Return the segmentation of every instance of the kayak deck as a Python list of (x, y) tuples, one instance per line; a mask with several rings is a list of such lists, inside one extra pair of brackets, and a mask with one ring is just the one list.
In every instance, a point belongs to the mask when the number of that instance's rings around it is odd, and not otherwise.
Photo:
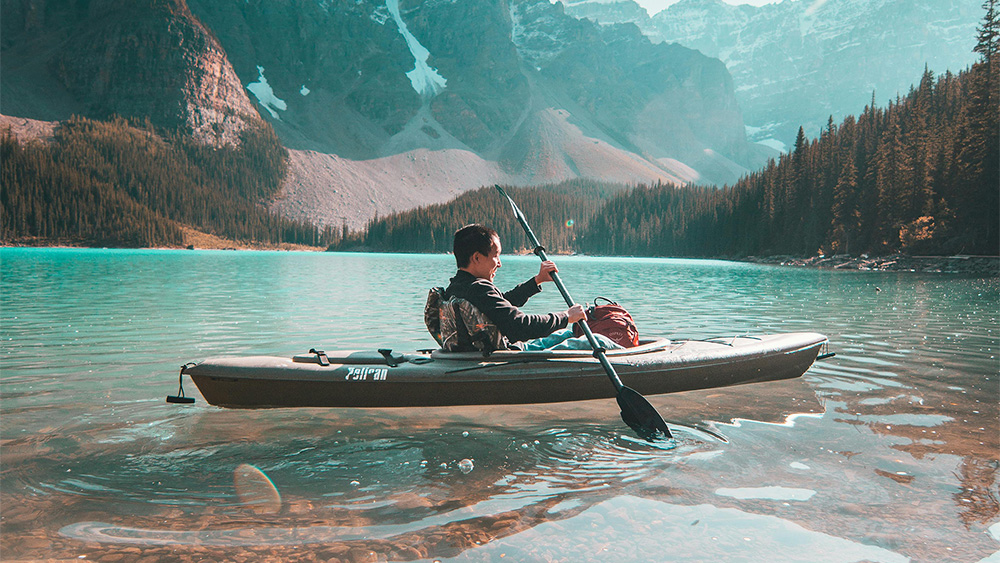
[[(500, 350), (484, 358), (480, 353), (450, 353), (438, 350), (400, 354), (387, 351), (347, 351), (325, 354), (312, 353), (292, 357), (242, 356), (214, 358), (185, 366), (181, 372), (190, 376), (210, 405), (239, 408), (306, 407), (396, 407), (550, 403), (615, 397), (615, 390), (591, 351), (566, 350), (529, 352)], [(729, 337), (722, 339), (669, 341), (663, 338), (643, 342), (636, 348), (608, 351), (607, 357), (625, 384), (645, 396), (799, 377), (813, 364), (827, 337), (814, 333), (794, 333), (777, 335)]]

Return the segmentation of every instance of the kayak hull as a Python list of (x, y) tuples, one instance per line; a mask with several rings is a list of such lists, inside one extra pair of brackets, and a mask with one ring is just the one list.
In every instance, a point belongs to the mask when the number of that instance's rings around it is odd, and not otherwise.
[[(406, 407), (550, 403), (615, 397), (615, 390), (601, 366), (589, 351), (497, 352), (485, 358), (475, 353), (446, 353), (439, 350), (432, 353), (384, 354), (363, 351), (334, 353), (321, 359), (315, 354), (289, 357), (247, 356), (214, 358), (185, 366), (181, 373), (189, 375), (210, 405), (237, 408), (322, 407)], [(646, 396), (800, 377), (813, 363), (827, 337), (813, 333), (789, 334), (690, 341), (653, 340), (632, 349), (608, 352), (608, 358), (625, 385)]]

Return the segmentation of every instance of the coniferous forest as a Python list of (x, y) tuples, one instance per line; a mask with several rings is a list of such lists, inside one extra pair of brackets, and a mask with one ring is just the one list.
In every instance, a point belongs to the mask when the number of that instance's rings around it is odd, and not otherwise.
[(60, 124), (51, 143), (34, 142), (20, 143), (7, 131), (0, 136), (0, 241), (35, 239), (68, 243), (127, 247), (176, 246), (183, 242), (179, 224), (189, 225), (211, 234), (247, 242), (318, 244), (331, 233), (319, 233), (313, 225), (281, 218), (270, 213), (262, 203), (278, 191), (287, 166), (287, 154), (269, 126), (247, 129), (242, 135), (239, 147), (206, 147), (181, 134), (159, 135), (147, 124), (135, 127), (119, 117), (105, 122), (76, 117)]
[(801, 129), (794, 149), (766, 167), (721, 190), (664, 186), (640, 187), (609, 201), (589, 223), (582, 250), (595, 253), (686, 256), (800, 255), (907, 252), (913, 254), (997, 254), (1000, 249), (1000, 177), (998, 173), (998, 62), (995, 33), (990, 47), (983, 47), (983, 59), (966, 72), (935, 77), (927, 70), (916, 87), (884, 109), (869, 105), (858, 118), (848, 117), (838, 126), (831, 121), (818, 139), (806, 141)]
[[(757, 255), (884, 254), (901, 251), (913, 254), (1000, 254), (1000, 188), (998, 132), (1000, 68), (995, 0), (988, 1), (976, 48), (981, 59), (965, 72), (936, 76), (928, 69), (909, 93), (879, 109), (873, 101), (858, 117), (850, 116), (837, 126), (831, 119), (818, 139), (807, 140), (801, 128), (793, 150), (736, 183), (722, 188), (661, 185), (624, 188), (605, 202), (584, 189), (588, 182), (575, 182), (576, 194), (565, 193), (566, 186), (507, 190), (517, 199), (541, 241), (551, 250), (616, 255), (738, 257)], [(373, 220), (365, 233), (342, 241), (334, 249), (355, 245), (377, 250), (414, 251), (447, 251), (451, 233), (468, 222), (484, 222), (496, 228), (509, 248), (523, 247), (524, 236), (505, 203), (490, 189), (463, 195), (452, 202)], [(564, 228), (567, 218), (575, 217), (575, 228)], [(613, 192), (605, 185), (602, 194)]]
[[(415, 252), (451, 252), (454, 232), (470, 222), (483, 223), (497, 230), (507, 251), (526, 248), (528, 244), (524, 232), (514, 219), (510, 206), (493, 187), (484, 187), (461, 195), (448, 203), (428, 206), (371, 220), (364, 232), (345, 236), (330, 246), (330, 250), (350, 250), (359, 248), (376, 251)], [(504, 186), (506, 190), (526, 215), (535, 234), (552, 252), (570, 252), (575, 250), (578, 232), (612, 195), (625, 189), (624, 185), (582, 180), (573, 180), (554, 185), (526, 188)]]

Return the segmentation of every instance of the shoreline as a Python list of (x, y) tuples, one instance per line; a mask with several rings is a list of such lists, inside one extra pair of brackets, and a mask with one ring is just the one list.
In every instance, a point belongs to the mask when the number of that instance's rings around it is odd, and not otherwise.
[(0, 241), (0, 248), (78, 248), (139, 249), (143, 248), (164, 250), (237, 250), (278, 251), (310, 251), (321, 252), (325, 251), (327, 247), (287, 243), (246, 242), (233, 240), (202, 232), (182, 225), (183, 241), (181, 245), (167, 246), (136, 247), (95, 245), (82, 241), (67, 239), (46, 239), (35, 237), (28, 237), (7, 241)]
[[(909, 272), (955, 274), (972, 274), (987, 277), (1000, 277), (1000, 256), (955, 255), (949, 256), (914, 256), (897, 253), (884, 256), (871, 256), (864, 254), (860, 256), (841, 255), (829, 256), (820, 255), (806, 258), (789, 255), (734, 257), (682, 257), (692, 259), (714, 259), (774, 266), (821, 269), (892, 272)], [(134, 247), (162, 250), (297, 251), (314, 252), (327, 252), (325, 247), (285, 243), (239, 242), (194, 231), (185, 233), (185, 246)], [(105, 247), (85, 244), (67, 240), (57, 241), (33, 239), (24, 239), (16, 241), (0, 241), (0, 248), (134, 248), (130, 247)], [(348, 253), (367, 253), (371, 250), (354, 249), (338, 251)], [(626, 258), (633, 256), (620, 256)]]
[(1000, 256), (982, 256), (964, 255), (942, 256), (914, 256), (897, 253), (885, 256), (870, 256), (865, 254), (855, 257), (849, 255), (819, 256), (804, 258), (785, 255), (762, 257), (750, 256), (736, 261), (759, 264), (824, 269), (895, 272), (912, 272), (958, 274), (975, 274), (993, 277), (1000, 277)]

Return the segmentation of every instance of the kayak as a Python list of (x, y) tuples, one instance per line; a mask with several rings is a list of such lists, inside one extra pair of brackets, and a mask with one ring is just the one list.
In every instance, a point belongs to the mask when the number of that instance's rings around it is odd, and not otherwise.
[[(497, 351), (485, 357), (479, 352), (458, 353), (432, 349), (403, 354), (384, 349), (329, 352), (316, 351), (291, 357), (263, 356), (235, 356), (212, 358), (183, 366), (181, 374), (190, 376), (207, 402), (221, 407), (242, 408), (316, 407), (407, 407), (547, 403), (612, 398), (617, 395), (603, 368), (590, 350)], [(814, 362), (828, 338), (817, 333), (792, 333), (689, 340), (649, 339), (632, 348), (605, 352), (624, 384), (642, 394), (655, 395), (801, 377)]]

